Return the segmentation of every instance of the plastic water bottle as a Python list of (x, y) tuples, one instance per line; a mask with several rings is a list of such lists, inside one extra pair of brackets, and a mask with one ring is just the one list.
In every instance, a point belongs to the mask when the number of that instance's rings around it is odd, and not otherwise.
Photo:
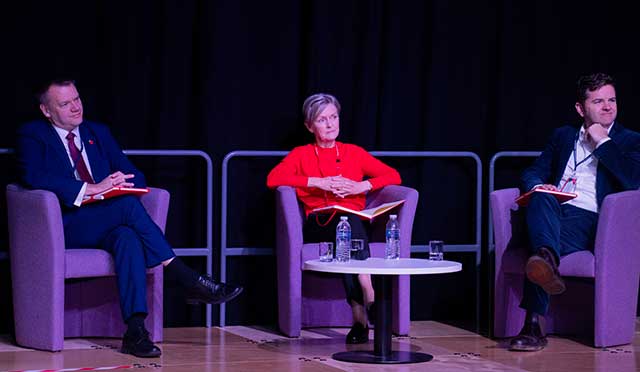
[(351, 227), (348, 221), (348, 216), (341, 216), (340, 221), (336, 228), (336, 255), (335, 259), (339, 262), (348, 262), (350, 258), (351, 242)]
[(400, 255), (400, 235), (399, 224), (397, 219), (397, 215), (393, 214), (390, 217), (388, 222), (386, 226), (386, 238), (385, 259), (399, 259)]

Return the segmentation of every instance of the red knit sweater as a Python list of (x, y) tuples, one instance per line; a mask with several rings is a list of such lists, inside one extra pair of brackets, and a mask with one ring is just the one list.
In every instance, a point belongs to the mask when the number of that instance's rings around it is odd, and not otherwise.
[(359, 146), (336, 142), (337, 147), (327, 148), (316, 147), (315, 143), (294, 148), (269, 174), (267, 178), (267, 187), (274, 188), (281, 186), (295, 186), (298, 198), (302, 202), (307, 216), (315, 208), (333, 205), (339, 205), (356, 210), (362, 210), (365, 206), (365, 194), (352, 195), (344, 198), (339, 198), (332, 193), (316, 188), (307, 187), (308, 177), (325, 177), (341, 175), (352, 180), (360, 182), (367, 176), (373, 191), (387, 185), (400, 184), (401, 180), (399, 173), (394, 169), (375, 158)]

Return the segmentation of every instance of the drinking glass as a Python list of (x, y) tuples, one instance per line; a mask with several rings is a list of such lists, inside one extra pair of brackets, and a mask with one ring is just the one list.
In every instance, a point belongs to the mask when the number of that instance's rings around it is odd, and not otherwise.
[(319, 244), (318, 242), (319, 250), (319, 258), (321, 262), (331, 262), (333, 259), (333, 242), (320, 242)]
[(361, 257), (361, 253), (364, 249), (364, 240), (362, 239), (352, 239), (351, 242), (351, 259), (359, 260), (363, 259), (359, 257)]
[(429, 242), (429, 260), (439, 261), (443, 260), (444, 249), (444, 245), (443, 241), (439, 240), (433, 240)]

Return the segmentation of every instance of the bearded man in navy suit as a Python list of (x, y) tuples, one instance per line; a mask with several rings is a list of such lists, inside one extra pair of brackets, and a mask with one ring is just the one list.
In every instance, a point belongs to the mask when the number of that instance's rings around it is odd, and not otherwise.
[(561, 204), (552, 194), (534, 193), (526, 210), (526, 215), (532, 254), (525, 267), (526, 275), (523, 298), (520, 306), (527, 311), (524, 325), (519, 335), (511, 340), (510, 350), (521, 351), (535, 351), (544, 348), (548, 342), (539, 325), (539, 316), (548, 312), (549, 296), (564, 292), (566, 286), (556, 270), (561, 257), (580, 250), (589, 250), (593, 252), (599, 209), (605, 197), (612, 193), (640, 188), (640, 134), (627, 129), (615, 121), (617, 114), (617, 101), (614, 80), (606, 74), (599, 73), (581, 77), (577, 84), (577, 100), (575, 108), (584, 121), (580, 127), (566, 126), (557, 129), (545, 149), (532, 166), (525, 170), (521, 178), (523, 192), (538, 188), (574, 192), (578, 194), (576, 198)]
[(161, 231), (148, 215), (136, 196), (122, 196), (82, 206), (83, 198), (103, 192), (115, 186), (128, 187), (146, 187), (144, 176), (126, 157), (106, 126), (83, 119), (83, 108), (81, 99), (73, 80), (60, 79), (49, 82), (42, 88), (38, 95), (40, 110), (47, 120), (38, 120), (23, 125), (18, 132), (17, 147), (18, 169), (23, 184), (28, 188), (49, 190), (56, 194), (61, 204), (66, 248), (97, 247), (109, 251), (114, 259), (123, 320), (127, 323), (127, 330), (123, 338), (122, 351), (141, 357), (158, 357), (161, 353), (160, 349), (150, 341), (144, 322), (147, 313), (146, 294), (146, 269), (162, 264), (167, 273), (175, 277), (185, 288), (187, 301), (191, 303), (221, 303), (236, 297), (243, 288), (215, 282), (205, 275), (200, 275), (184, 264), (175, 254)]

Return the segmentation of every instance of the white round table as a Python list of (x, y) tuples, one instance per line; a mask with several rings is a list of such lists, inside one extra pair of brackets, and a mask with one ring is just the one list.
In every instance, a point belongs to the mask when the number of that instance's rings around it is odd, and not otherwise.
[(392, 277), (399, 275), (437, 274), (457, 272), (462, 270), (462, 263), (451, 261), (434, 261), (423, 259), (404, 258), (396, 259), (369, 258), (365, 260), (351, 260), (347, 263), (335, 262), (322, 262), (318, 259), (306, 261), (303, 266), (303, 270), (307, 270), (332, 273), (357, 274), (372, 274), (376, 284), (375, 300), (376, 312), (374, 335), (374, 351), (356, 351), (335, 353), (332, 357), (337, 360), (349, 362), (387, 364), (426, 362), (433, 359), (432, 355), (424, 353), (401, 351), (392, 351), (391, 346), (391, 326), (392, 316), (391, 311)]

